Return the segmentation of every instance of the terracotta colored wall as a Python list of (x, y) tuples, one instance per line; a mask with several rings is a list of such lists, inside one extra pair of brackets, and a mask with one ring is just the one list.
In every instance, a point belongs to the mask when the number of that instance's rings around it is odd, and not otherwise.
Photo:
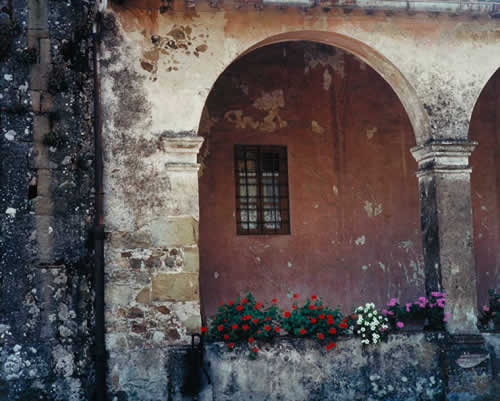
[[(247, 290), (268, 300), (275, 296), (285, 301), (290, 291), (305, 295), (318, 294), (333, 304), (342, 304), (346, 312), (357, 303), (372, 301), (382, 305), (392, 296), (403, 294), (403, 300), (422, 292), (424, 279), (420, 232), (416, 164), (409, 151), (415, 142), (410, 124), (396, 95), (376, 72), (355, 58), (331, 47), (302, 42), (268, 46), (251, 53), (233, 64), (218, 80), (208, 100), (200, 130), (206, 139), (202, 153), (202, 174), (200, 178), (200, 227), (201, 297), (205, 313), (213, 313), (220, 300), (227, 300)], [(236, 236), (233, 144), (275, 144), (287, 146), (291, 213), (291, 235), (269, 236)]]
[(499, 214), (500, 206), (500, 69), (489, 81), (480, 95), (472, 116), (470, 128), (470, 138), (480, 143), (471, 157), (472, 175), (471, 182), (472, 192), (474, 227), (474, 243), (476, 259), (476, 266), (478, 277), (478, 292), (480, 305), (486, 304), (488, 298), (487, 293), (488, 288), (500, 288), (500, 218)]

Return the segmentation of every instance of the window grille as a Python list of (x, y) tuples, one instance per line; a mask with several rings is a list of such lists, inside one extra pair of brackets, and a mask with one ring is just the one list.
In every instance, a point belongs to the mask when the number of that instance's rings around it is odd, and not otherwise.
[(241, 235), (258, 234), (290, 234), (289, 198), (287, 162), (287, 151), (285, 146), (265, 145), (235, 145), (235, 168), (237, 233)]

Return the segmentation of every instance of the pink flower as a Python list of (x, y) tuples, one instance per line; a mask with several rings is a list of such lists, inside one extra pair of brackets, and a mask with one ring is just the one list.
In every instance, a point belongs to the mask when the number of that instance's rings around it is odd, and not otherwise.
[(421, 303), (425, 305), (428, 301), (426, 298), (422, 296), (423, 297), (419, 297), (418, 299)]
[(497, 302), (500, 302), (500, 298), (499, 299), (498, 297)]
[(451, 315), (451, 313), (449, 312), (445, 312), (444, 315), (446, 317), (450, 317)]
[(387, 314), (392, 316), (393, 314), (394, 316), (394, 312), (390, 311), (387, 311)]
[(399, 321), (395, 324), (400, 328), (403, 328), (404, 327), (404, 323)]
[(387, 305), (388, 306), (395, 306), (397, 302), (397, 299), (395, 298), (391, 298)]
[(410, 312), (410, 309), (412, 305), (411, 303), (407, 303), (406, 306), (406, 311), (409, 312)]
[(380, 312), (384, 315), (387, 315), (388, 313), (389, 312), (385, 309), (384, 309)]
[(488, 312), (490, 310), (489, 306), (485, 306), (487, 305), (483, 306), (482, 310), (483, 308), (483, 312), (484, 311)]
[(441, 299), (437, 299), (437, 304), (440, 308), (444, 308), (446, 301), (444, 298), (439, 298)]
[(441, 297), (441, 293), (439, 292), (431, 292), (431, 295), (435, 297)]
[(448, 322), (448, 318), (446, 316), (443, 320), (443, 322)]

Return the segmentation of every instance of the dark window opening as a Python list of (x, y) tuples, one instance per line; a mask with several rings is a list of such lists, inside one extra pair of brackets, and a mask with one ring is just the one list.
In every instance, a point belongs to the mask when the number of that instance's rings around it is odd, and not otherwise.
[(235, 145), (235, 169), (237, 234), (243, 235), (254, 234), (290, 234), (289, 198), (287, 160), (287, 150), (285, 146), (267, 145)]

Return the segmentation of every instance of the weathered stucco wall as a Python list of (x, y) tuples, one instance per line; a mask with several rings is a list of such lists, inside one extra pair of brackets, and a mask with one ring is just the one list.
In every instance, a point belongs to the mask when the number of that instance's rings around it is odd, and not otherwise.
[[(320, 7), (311, 9), (268, 7), (261, 11), (252, 6), (230, 3), (214, 8), (202, 1), (195, 8), (184, 10), (184, 2), (173, 2), (171, 8), (162, 13), (153, 1), (149, 9), (113, 6), (132, 46), (137, 50), (140, 60), (136, 60), (134, 67), (142, 66), (150, 81), (147, 91), (151, 94), (152, 132), (159, 133), (172, 130), (176, 132), (196, 132), (205, 99), (220, 73), (237, 57), (251, 47), (263, 41), (284, 40), (292, 38), (299, 40), (301, 31), (312, 39), (348, 48), (376, 68), (389, 82), (398, 94), (406, 94), (402, 100), (410, 114), (414, 114), (415, 134), (421, 143), (431, 134), (435, 137), (466, 137), (472, 108), (484, 85), (500, 63), (500, 56), (495, 50), (498, 39), (498, 23), (485, 17), (475, 18), (442, 14), (371, 13), (367, 14), (358, 10), (348, 14), (337, 8), (325, 13)], [(175, 96), (160, 96), (169, 88), (176, 89)], [(472, 64), (471, 60), (482, 60)]]
[[(289, 42), (261, 48), (239, 59), (219, 78), (210, 95), (200, 127), (205, 140), (201, 153), (200, 196), (200, 281), (203, 307), (206, 314), (214, 313), (220, 301), (231, 299), (248, 290), (260, 298), (269, 300), (276, 297), (284, 302), (291, 293), (322, 295), (330, 305), (341, 305), (345, 312), (368, 300), (384, 305), (393, 296), (403, 296), (402, 301), (410, 300), (424, 292), (424, 277), (421, 244), (416, 163), (409, 150), (415, 143), (412, 129), (401, 103), (386, 82), (372, 69), (355, 57), (332, 47), (308, 42)], [(235, 144), (287, 145), (291, 235), (236, 235), (236, 210), (233, 148)]]
[(474, 241), (476, 264), (478, 275), (478, 292), (480, 305), (488, 304), (487, 289), (500, 287), (500, 151), (500, 69), (490, 80), (485, 87), (480, 96), (473, 112), (470, 127), (470, 134), (471, 139), (478, 141), (479, 145), (471, 157), (472, 175), (471, 180), (472, 190), (472, 201), (474, 221)]

